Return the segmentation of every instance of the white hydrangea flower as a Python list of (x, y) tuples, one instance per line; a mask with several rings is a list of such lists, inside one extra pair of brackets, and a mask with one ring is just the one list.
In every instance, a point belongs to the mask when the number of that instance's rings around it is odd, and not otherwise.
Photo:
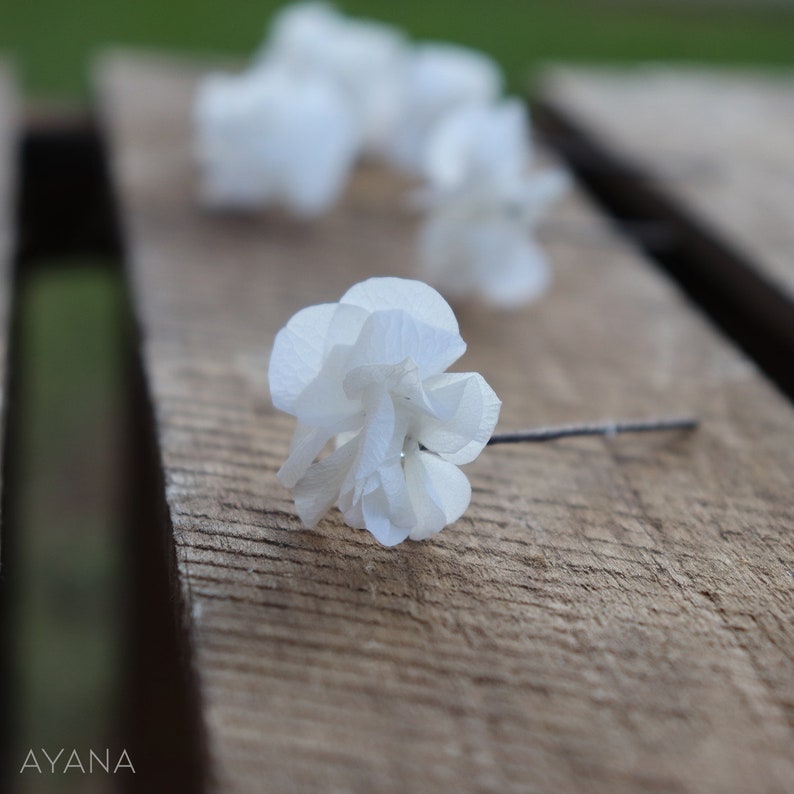
[(457, 45), (442, 43), (424, 43), (415, 47), (406, 70), (401, 109), (398, 121), (394, 128), (390, 145), (390, 157), (394, 164), (407, 171), (415, 173), (421, 172), (429, 139), (437, 125), (452, 111), (466, 106), (487, 104), (496, 100), (501, 93), (503, 80), (500, 70), (494, 61), (483, 53)]
[[(338, 505), (348, 525), (369, 530), (383, 545), (428, 538), (462, 515), (470, 503), (471, 485), (458, 467), (475, 459), (488, 441), (498, 419), (501, 401), (478, 373), (448, 373), (444, 372), (466, 349), (452, 309), (436, 291), (422, 282), (397, 278), (373, 278), (353, 286), (338, 303), (313, 306), (298, 312), (276, 337), (268, 371), (273, 405), (299, 419), (288, 459), (277, 475), (282, 483), (293, 490), (297, 512), (305, 524), (313, 527), (334, 503)], [(330, 440), (336, 447), (327, 457), (314, 461)]]
[(320, 2), (305, 2), (288, 5), (275, 17), (268, 40), (260, 55), (260, 62), (276, 64), (302, 74), (319, 74), (334, 81), (346, 95), (356, 113), (363, 147), (370, 151), (381, 150), (396, 121), (401, 105), (401, 92), (408, 53), (407, 40), (399, 30), (384, 23), (350, 18), (338, 13), (333, 6)]
[(484, 184), (506, 183), (524, 175), (530, 165), (532, 155), (530, 123), (525, 104), (517, 99), (510, 98), (486, 105), (472, 105), (460, 108), (448, 114), (434, 130), (424, 151), (423, 174), (431, 190), (437, 192), (456, 192), (471, 187), (480, 187)]
[(201, 198), (207, 206), (247, 209), (279, 205), (302, 217), (314, 217), (328, 210), (344, 188), (358, 148), (358, 134), (353, 115), (343, 95), (334, 83), (319, 75), (298, 75), (283, 69), (259, 67), (237, 75), (213, 74), (204, 79), (198, 90), (195, 107), (195, 148), (201, 171)]
[(543, 251), (533, 238), (533, 229), (551, 206), (567, 189), (568, 177), (561, 169), (533, 173), (529, 170), (532, 157), (527, 112), (518, 100), (505, 100), (490, 106), (470, 106), (451, 113), (435, 130), (427, 147), (424, 166), (428, 186), (418, 199), (428, 214), (420, 236), (421, 276), (452, 298), (478, 294), (499, 308), (514, 308), (534, 299), (546, 291), (550, 278), (550, 269)]

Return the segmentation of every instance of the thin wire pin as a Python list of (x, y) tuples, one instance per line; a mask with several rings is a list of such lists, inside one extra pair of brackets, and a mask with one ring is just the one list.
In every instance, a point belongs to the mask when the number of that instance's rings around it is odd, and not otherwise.
[(677, 430), (695, 430), (700, 422), (694, 418), (663, 418), (659, 419), (553, 426), (536, 428), (492, 435), (487, 444), (489, 445), (528, 442), (533, 443), (546, 442), (568, 437), (589, 436), (612, 436), (625, 433), (655, 432)]

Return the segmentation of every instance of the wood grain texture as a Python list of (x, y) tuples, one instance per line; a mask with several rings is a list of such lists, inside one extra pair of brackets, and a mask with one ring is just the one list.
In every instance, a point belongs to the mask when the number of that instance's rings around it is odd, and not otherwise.
[(723, 240), (753, 265), (759, 278), (773, 286), (786, 299), (791, 321), (794, 325), (794, 226), (791, 222), (794, 191), (794, 74), (717, 72), (668, 67), (651, 67), (631, 70), (559, 68), (548, 70), (541, 82), (541, 96), (618, 154), (638, 167), (698, 223)]
[(165, 59), (117, 53), (97, 66), (100, 103), (119, 196), (130, 278), (154, 409), (185, 612), (216, 789), (223, 792), (448, 792), (785, 792), (794, 778), (794, 412), (745, 359), (713, 333), (641, 256), (605, 231), (596, 245), (570, 230), (602, 228), (595, 211), (578, 192), (565, 201), (545, 237), (556, 271), (554, 286), (541, 304), (504, 316), (468, 304), (457, 311), (468, 350), (460, 367), (481, 371), (505, 402), (499, 429), (587, 419), (693, 413), (704, 420), (698, 433), (490, 448), (467, 470), (475, 489), (470, 511), (431, 542), (382, 549), (367, 533), (346, 528), (335, 511), (314, 531), (303, 530), (274, 474), (286, 455), (294, 422), (271, 407), (264, 373), (274, 334), (297, 309), (337, 298), (355, 281), (376, 274), (410, 275), (414, 259), (415, 219), (400, 209), (405, 183), (375, 168), (359, 170), (341, 207), (316, 224), (302, 225), (279, 216), (214, 216), (198, 209), (190, 143), (191, 98), (199, 69)]

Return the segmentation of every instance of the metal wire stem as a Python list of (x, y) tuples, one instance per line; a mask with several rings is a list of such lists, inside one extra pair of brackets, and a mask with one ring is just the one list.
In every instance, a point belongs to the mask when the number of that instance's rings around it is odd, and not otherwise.
[(544, 442), (570, 437), (585, 436), (611, 436), (623, 433), (655, 432), (677, 430), (692, 430), (698, 427), (698, 420), (694, 418), (663, 418), (659, 419), (581, 424), (543, 427), (498, 434), (494, 434), (486, 444), (490, 445), (527, 442), (533, 443)]

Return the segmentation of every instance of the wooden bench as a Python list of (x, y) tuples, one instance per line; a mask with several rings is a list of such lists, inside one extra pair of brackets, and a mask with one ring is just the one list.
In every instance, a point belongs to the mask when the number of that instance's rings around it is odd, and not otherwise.
[[(302, 306), (335, 299), (365, 276), (413, 274), (415, 219), (400, 209), (405, 183), (376, 167), (360, 169), (341, 207), (314, 225), (303, 225), (278, 216), (216, 216), (199, 210), (190, 144), (191, 100), (202, 65), (121, 53), (104, 58), (97, 69), (98, 99), (118, 196), (124, 247), (162, 476), (167, 536), (173, 542), (175, 600), (188, 644), (197, 718), (207, 764), (201, 785), (222, 792), (300, 791), (784, 792), (794, 778), (794, 411), (752, 363), (716, 332), (642, 254), (607, 231), (607, 223), (579, 190), (573, 191), (543, 235), (556, 271), (548, 297), (524, 311), (504, 316), (467, 305), (458, 314), (469, 348), (461, 366), (482, 372), (504, 401), (501, 429), (575, 420), (690, 413), (703, 420), (698, 432), (489, 449), (467, 470), (475, 489), (469, 513), (431, 542), (384, 549), (365, 533), (347, 528), (335, 511), (314, 530), (303, 529), (274, 474), (287, 453), (293, 422), (270, 406), (265, 376), (274, 332)], [(598, 245), (569, 230), (603, 229)]]

